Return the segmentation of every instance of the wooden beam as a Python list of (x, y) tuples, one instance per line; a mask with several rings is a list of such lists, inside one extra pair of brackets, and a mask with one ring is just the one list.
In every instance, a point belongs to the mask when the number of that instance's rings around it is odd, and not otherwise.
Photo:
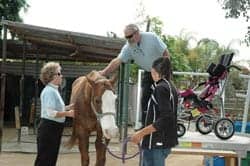
[(238, 154), (236, 152), (232, 151), (218, 150), (200, 149), (178, 148), (172, 148), (171, 150), (171, 154), (189, 155), (194, 155), (211, 156), (223, 156), (225, 160), (225, 165), (228, 166), (237, 166), (237, 162)]
[(37, 45), (42, 44), (46, 44), (51, 46), (52, 45), (59, 47), (67, 48), (73, 50), (78, 50), (80, 52), (86, 52), (98, 54), (107, 55), (113, 55), (119, 53), (120, 49), (115, 49), (100, 47), (98, 47), (94, 45), (88, 44), (90, 45), (78, 45), (66, 42), (60, 41), (51, 40), (47, 39), (31, 37), (32, 36), (28, 36), (24, 37), (24, 39), (32, 43), (36, 43)]
[(200, 149), (178, 148), (174, 148), (170, 151), (174, 154), (180, 154), (199, 155), (216, 156), (233, 157), (238, 157), (237, 153), (233, 151), (217, 150)]
[(4, 20), (6, 21), (2, 21), (2, 24), (7, 25), (11, 32), (15, 33), (21, 38), (25, 36), (32, 36), (36, 38), (48, 38), (54, 40), (58, 40), (66, 42), (72, 42), (72, 41), (76, 44), (82, 45), (83, 44), (91, 43), (100, 47), (114, 48), (119, 49), (124, 45), (125, 41), (124, 39), (118, 38), (113, 38), (101, 36), (90, 34), (67, 31), (49, 28), (45, 27), (41, 27), (32, 25), (25, 24), (17, 22), (8, 21)]

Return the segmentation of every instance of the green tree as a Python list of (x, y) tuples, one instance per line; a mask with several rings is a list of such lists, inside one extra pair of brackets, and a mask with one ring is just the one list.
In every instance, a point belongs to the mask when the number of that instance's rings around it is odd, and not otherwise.
[[(147, 27), (146, 29), (149, 31), (156, 33), (163, 41), (166, 44), (171, 55), (171, 61), (173, 65), (173, 70), (178, 71), (189, 71), (192, 69), (189, 67), (189, 63), (187, 57), (187, 56), (189, 52), (188, 44), (189, 46), (189, 41), (191, 37), (187, 35), (185, 35), (178, 37), (167, 36), (161, 33), (164, 25), (162, 21), (157, 17), (151, 17), (147, 16), (144, 20), (139, 23), (140, 26), (143, 30), (142, 26)], [(136, 64), (132, 64), (130, 70), (132, 80), (136, 80), (137, 76), (138, 67)]]
[[(0, 19), (2, 19), (14, 21), (21, 22), (23, 21), (19, 14), (19, 13), (23, 8), (24, 12), (26, 12), (29, 6), (26, 0), (0, 0), (0, 14), (1, 18)], [(2, 31), (2, 27), (0, 24), (0, 38), (2, 37), (1, 33)]]
[(188, 52), (189, 54), (188, 42), (187, 40), (180, 38), (182, 37), (163, 36), (163, 40), (166, 44), (171, 55), (171, 61), (173, 66), (173, 70), (176, 71), (190, 71), (191, 69), (189, 66), (189, 62), (187, 58)]
[[(222, 8), (226, 11), (226, 13), (225, 17), (228, 18), (237, 18), (235, 19), (241, 18), (245, 18), (246, 22), (248, 22), (250, 17), (249, 14), (250, 4), (250, 0), (216, 0), (221, 4)], [(248, 26), (247, 29), (248, 29), (246, 34), (245, 37), (245, 41), (248, 46), (250, 45), (250, 26)]]
[(189, 47), (189, 41), (193, 38), (191, 37), (185, 33), (180, 33), (182, 34), (178, 37), (167, 36), (162, 33), (162, 30), (164, 25), (162, 21), (161, 21), (159, 17), (151, 17), (147, 16), (146, 21), (148, 26), (149, 31), (156, 33), (163, 41), (166, 44), (171, 55), (171, 61), (173, 65), (175, 71), (188, 71), (190, 70), (189, 63), (187, 57), (189, 50), (188, 45)]
[(147, 27), (148, 31), (150, 31), (155, 33), (159, 36), (162, 37), (163, 33), (162, 35), (162, 30), (164, 25), (162, 21), (161, 21), (159, 17), (150, 17), (148, 15), (146, 20), (148, 28)]
[(0, 3), (0, 12), (1, 18), (4, 17), (4, 19), (14, 21), (22, 22), (22, 18), (20, 17), (19, 13), (22, 9), (26, 12), (29, 6), (26, 0), (1, 0)]
[(218, 63), (219, 60), (221, 55), (226, 53), (230, 53), (232, 52), (236, 53), (239, 51), (234, 49), (233, 48), (232, 50), (231, 45), (236, 42), (232, 40), (229, 44), (228, 46), (220, 46), (218, 42), (215, 40), (207, 38), (204, 38), (197, 42), (197, 43), (196, 47), (190, 50), (190, 53), (188, 57), (190, 65), (192, 69), (192, 71), (201, 72), (206, 72), (208, 66), (212, 63)]
[(197, 44), (197, 50), (199, 55), (199, 59), (198, 60), (200, 72), (204, 72), (210, 63), (214, 62), (218, 62), (217, 61), (219, 54), (220, 47), (218, 42), (212, 39), (204, 38), (205, 39), (201, 39)]

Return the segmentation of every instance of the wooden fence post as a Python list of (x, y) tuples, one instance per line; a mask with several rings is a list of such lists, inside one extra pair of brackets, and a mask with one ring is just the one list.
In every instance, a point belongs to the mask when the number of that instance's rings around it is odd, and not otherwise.
[(17, 106), (15, 106), (15, 122), (16, 128), (18, 132), (18, 137), (17, 141), (20, 142), (21, 138), (21, 131), (20, 118), (19, 107)]

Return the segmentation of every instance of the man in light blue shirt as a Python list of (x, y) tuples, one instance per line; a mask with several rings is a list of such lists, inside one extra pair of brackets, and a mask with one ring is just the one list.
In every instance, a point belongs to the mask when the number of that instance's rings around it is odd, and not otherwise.
[(131, 44), (128, 42), (124, 45), (118, 57), (121, 61), (125, 63), (132, 59), (144, 70), (149, 72), (151, 69), (153, 61), (158, 58), (161, 57), (166, 50), (166, 46), (159, 37), (154, 34), (155, 33), (147, 32), (140, 32), (140, 39), (137, 43), (133, 43)]
[(154, 60), (162, 56), (170, 57), (169, 53), (165, 44), (158, 36), (153, 33), (149, 32), (140, 32), (138, 26), (134, 24), (130, 24), (125, 27), (124, 32), (125, 37), (127, 40), (126, 44), (123, 47), (119, 55), (110, 62), (106, 68), (99, 72), (103, 75), (107, 75), (115, 70), (119, 67), (122, 62), (125, 63), (129, 62), (129, 60), (132, 60), (144, 70), (145, 70), (144, 75), (142, 82), (142, 98), (141, 102), (142, 114), (142, 123), (144, 124), (145, 117), (147, 108), (147, 103), (151, 93), (151, 85), (153, 82), (150, 71)]

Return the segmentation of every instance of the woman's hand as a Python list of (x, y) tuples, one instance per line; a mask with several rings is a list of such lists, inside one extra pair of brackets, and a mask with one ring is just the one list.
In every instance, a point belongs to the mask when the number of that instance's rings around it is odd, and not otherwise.
[(67, 115), (67, 117), (74, 117), (75, 115), (75, 111), (73, 110), (68, 110), (70, 111), (66, 111)]
[(71, 110), (74, 109), (74, 103), (72, 103), (66, 106), (65, 107), (65, 111)]
[(74, 107), (74, 103), (72, 103), (70, 104), (66, 106), (65, 105), (66, 116), (69, 117), (74, 117), (75, 115)]
[(142, 130), (138, 131), (131, 136), (131, 140), (130, 141), (136, 144), (139, 144), (142, 139), (144, 135), (143, 135), (141, 131)]
[(132, 142), (136, 144), (139, 144), (141, 140), (142, 140), (144, 136), (156, 131), (156, 130), (153, 126), (152, 124), (138, 131), (132, 135), (131, 139), (131, 143)]

